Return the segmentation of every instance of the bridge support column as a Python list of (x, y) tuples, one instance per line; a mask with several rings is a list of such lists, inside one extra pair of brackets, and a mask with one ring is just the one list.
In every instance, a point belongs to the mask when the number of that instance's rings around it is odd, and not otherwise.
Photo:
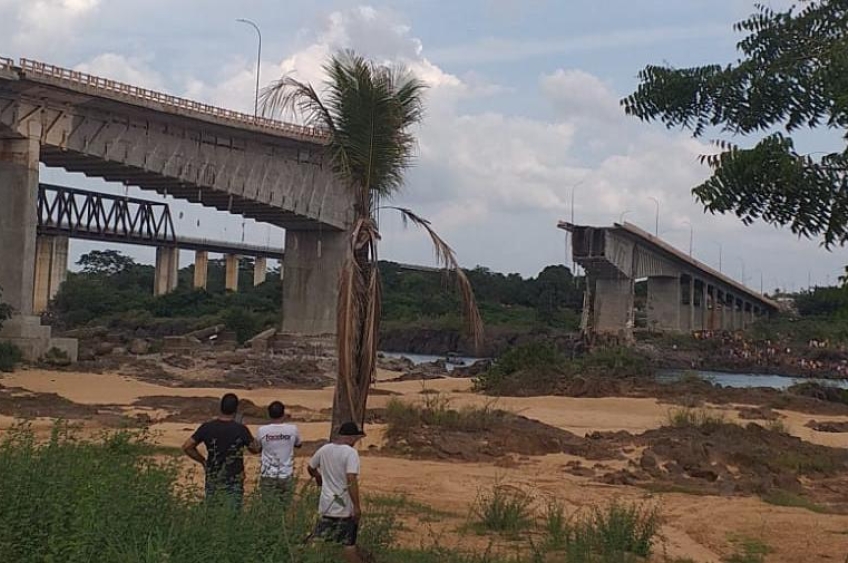
[(176, 247), (157, 247), (156, 252), (155, 277), (154, 295), (163, 295), (171, 292), (177, 288), (178, 280), (179, 258), (179, 249)]
[(285, 250), (283, 268), (282, 332), (315, 335), (336, 333), (336, 317), (339, 279), (342, 267), (350, 249), (348, 233), (343, 231), (326, 232), (285, 230)]
[(624, 326), (624, 336), (632, 335), (633, 321), (633, 282), (630, 278), (614, 279), (605, 279), (601, 278), (596, 281), (594, 301), (594, 331), (598, 333), (621, 333)]
[(208, 252), (199, 250), (195, 252), (193, 288), (207, 290), (208, 274)]
[(680, 280), (676, 277), (664, 277), (654, 276), (647, 279), (647, 315), (648, 327), (653, 330), (669, 331), (680, 331)]
[(239, 255), (233, 254), (225, 254), (225, 289), (230, 291), (237, 292), (238, 290), (239, 266)]
[(36, 243), (36, 254), (34, 275), (33, 300), (33, 308), (35, 313), (41, 313), (47, 310), (49, 303), (58, 291), (61, 284), (67, 279), (69, 238), (64, 236), (45, 236), (37, 236)]
[(77, 361), (77, 343), (75, 339), (51, 338), (51, 327), (42, 325), (39, 317), (34, 315), (33, 306), (38, 213), (37, 206), (41, 131), (37, 122), (31, 120), (25, 139), (0, 139), (0, 287), (2, 291), (1, 300), (13, 307), (13, 317), (3, 323), (3, 327), (0, 331), (0, 339), (10, 342), (20, 348), (26, 361), (35, 361), (54, 347), (66, 353), (71, 361)]
[(265, 282), (267, 271), (267, 257), (256, 257), (254, 264), (254, 279), (253, 283), (255, 287)]

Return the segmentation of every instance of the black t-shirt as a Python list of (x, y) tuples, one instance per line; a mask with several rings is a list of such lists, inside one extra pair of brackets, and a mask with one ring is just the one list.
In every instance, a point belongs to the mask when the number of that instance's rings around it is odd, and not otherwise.
[(219, 479), (226, 483), (236, 482), (244, 471), (243, 456), (243, 449), (253, 441), (252, 435), (247, 427), (235, 421), (215, 419), (202, 424), (192, 435), (192, 439), (198, 443), (203, 443), (207, 450), (206, 472), (208, 477)]

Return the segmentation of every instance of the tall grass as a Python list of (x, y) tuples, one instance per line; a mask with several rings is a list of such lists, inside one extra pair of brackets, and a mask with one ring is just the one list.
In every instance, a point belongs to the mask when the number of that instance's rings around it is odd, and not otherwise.
[(489, 491), (481, 491), (478, 496), (472, 508), (472, 515), (476, 520), (475, 524), (482, 530), (514, 534), (526, 529), (532, 524), (532, 507), (534, 499), (528, 492), (516, 487), (498, 484)]
[[(180, 486), (177, 463), (158, 460), (149, 455), (153, 451), (141, 436), (123, 433), (90, 442), (77, 439), (65, 426), (58, 425), (46, 443), (37, 443), (31, 431), (23, 425), (8, 432), (0, 444), (0, 548), (2, 560), (20, 563), (54, 561), (64, 563), (102, 562), (117, 563), (187, 563), (263, 561), (336, 561), (332, 548), (316, 544), (302, 545), (314, 522), (317, 501), (314, 487), (302, 488), (287, 512), (277, 502), (254, 495), (249, 496), (241, 513), (225, 503), (200, 503), (195, 490)], [(391, 540), (391, 514), (371, 514), (362, 532), (362, 544), (382, 552)]]

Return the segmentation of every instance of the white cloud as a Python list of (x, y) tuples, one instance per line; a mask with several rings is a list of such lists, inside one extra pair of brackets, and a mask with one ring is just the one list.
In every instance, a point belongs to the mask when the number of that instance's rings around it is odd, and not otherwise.
[(14, 26), (9, 31), (14, 37), (14, 42), (19, 49), (43, 49), (45, 45), (51, 45), (55, 48), (61, 48), (62, 42), (73, 37), (78, 28), (78, 24), (88, 18), (96, 12), (100, 4), (100, 0), (7, 0), (0, 6), (8, 16), (14, 13), (14, 17), (10, 17), (5, 22)]
[(106, 77), (121, 82), (154, 90), (165, 90), (164, 81), (160, 74), (151, 68), (147, 61), (137, 58), (129, 58), (113, 53), (102, 53), (91, 60), (76, 66), (74, 70), (94, 75)]

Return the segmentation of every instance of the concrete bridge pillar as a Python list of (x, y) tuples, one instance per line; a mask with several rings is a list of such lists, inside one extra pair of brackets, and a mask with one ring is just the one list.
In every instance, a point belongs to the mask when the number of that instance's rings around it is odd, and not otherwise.
[(178, 282), (179, 256), (179, 249), (176, 247), (157, 247), (156, 252), (155, 277), (154, 294), (158, 296), (172, 292), (177, 288)]
[(344, 231), (302, 231), (286, 230), (283, 270), (282, 332), (316, 335), (336, 333), (336, 317), (339, 280), (343, 265), (350, 252), (349, 234)]
[(19, 315), (28, 316), (33, 314), (33, 294), (36, 248), (37, 218), (37, 204), (39, 173), (38, 169), (40, 149), (38, 135), (23, 139), (0, 139), (0, 265), (0, 284), (3, 302), (8, 303)]
[(267, 271), (267, 257), (256, 257), (254, 264), (254, 279), (253, 283), (255, 287), (265, 282)]
[(27, 131), (17, 131), (25, 137), (20, 139), (0, 138), (0, 287), (2, 291), (1, 300), (13, 307), (13, 317), (5, 322), (0, 330), (0, 338), (21, 348), (25, 360), (35, 361), (53, 347), (65, 352), (72, 362), (77, 360), (77, 343), (76, 339), (52, 338), (50, 327), (42, 325), (39, 317), (34, 315), (33, 303), (35, 282), (35, 269), (38, 214), (37, 206), (41, 131), (40, 122), (27, 121)]
[(634, 292), (632, 280), (628, 278), (610, 279), (599, 278), (596, 282), (596, 288), (594, 308), (594, 331), (600, 333), (621, 333), (623, 326), (625, 334), (629, 334), (633, 327), (633, 306)]
[(239, 255), (233, 254), (225, 254), (225, 288), (230, 291), (237, 292), (238, 290), (239, 266)]
[(33, 293), (33, 308), (35, 313), (41, 313), (47, 310), (49, 303), (58, 291), (61, 284), (67, 279), (69, 238), (65, 236), (45, 236), (37, 236), (36, 243), (36, 252)]
[(680, 331), (680, 321), (681, 300), (680, 291), (680, 278), (654, 276), (647, 279), (647, 317), (648, 327), (652, 330), (661, 330)]
[(195, 250), (194, 272), (193, 287), (196, 289), (207, 289), (208, 275), (208, 251)]

